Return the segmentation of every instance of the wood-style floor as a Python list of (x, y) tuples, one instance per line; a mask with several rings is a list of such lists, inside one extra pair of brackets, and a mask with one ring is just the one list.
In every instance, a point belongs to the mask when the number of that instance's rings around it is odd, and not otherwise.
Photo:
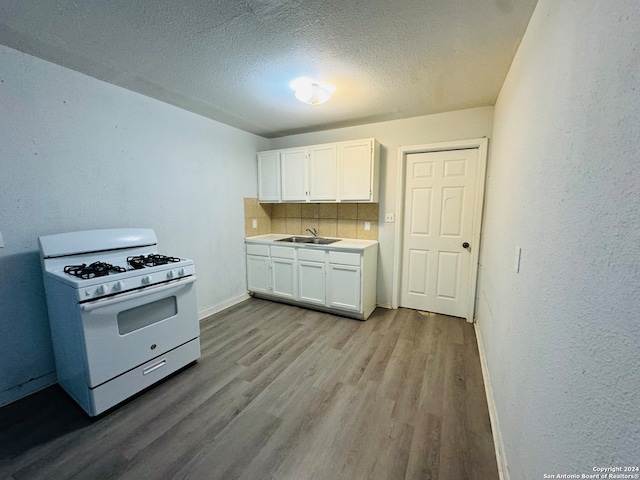
[(498, 478), (494, 449), (479, 359), (473, 326), (460, 319), (442, 316), (426, 316), (414, 311), (377, 309), (367, 321), (363, 322), (253, 298), (202, 322), (202, 357), (199, 362), (101, 417), (91, 420), (57, 385), (0, 409), (0, 479), (188, 479), (192, 480), (335, 479), (407, 479), (490, 480)]

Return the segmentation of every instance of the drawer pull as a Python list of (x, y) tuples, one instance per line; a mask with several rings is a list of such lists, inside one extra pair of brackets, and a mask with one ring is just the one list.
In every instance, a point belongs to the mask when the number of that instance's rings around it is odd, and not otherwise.
[(143, 371), (143, 375), (146, 375), (152, 372), (165, 365), (166, 365), (167, 361), (168, 360), (164, 359), (159, 362), (153, 365), (146, 367)]

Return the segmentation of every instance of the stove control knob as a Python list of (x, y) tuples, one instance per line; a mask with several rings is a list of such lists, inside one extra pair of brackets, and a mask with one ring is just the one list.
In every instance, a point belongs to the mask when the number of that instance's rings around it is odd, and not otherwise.
[(109, 289), (107, 284), (104, 284), (97, 287), (96, 293), (102, 295), (108, 293), (108, 291)]
[(85, 292), (85, 296), (89, 296), (91, 295), (91, 291), (90, 289), (86, 289)]
[(113, 288), (115, 292), (116, 291), (121, 291), (124, 287), (124, 283), (123, 281), (119, 281), (115, 283)]
[(174, 272), (171, 270), (167, 272), (167, 278), (170, 279), (174, 277)]
[(178, 271), (178, 275), (182, 276), (185, 275), (185, 270), (184, 268), (180, 268)]
[(151, 276), (147, 275), (142, 278), (142, 284), (150, 284), (151, 282)]

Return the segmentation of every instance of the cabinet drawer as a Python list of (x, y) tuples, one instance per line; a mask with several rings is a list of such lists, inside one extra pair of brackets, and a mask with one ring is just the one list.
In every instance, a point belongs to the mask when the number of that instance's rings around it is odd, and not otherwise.
[(269, 256), (269, 246), (267, 245), (251, 244), (247, 244), (246, 246), (248, 255)]
[(333, 264), (340, 264), (345, 265), (360, 266), (361, 262), (361, 254), (343, 252), (329, 251), (329, 262)]
[(322, 250), (312, 249), (314, 250), (303, 248), (299, 248), (298, 255), (298, 259), (301, 260), (321, 262), (325, 262), (326, 255), (326, 251)]
[(291, 247), (287, 247), (271, 246), (271, 256), (274, 257), (289, 259), (295, 259), (295, 248)]

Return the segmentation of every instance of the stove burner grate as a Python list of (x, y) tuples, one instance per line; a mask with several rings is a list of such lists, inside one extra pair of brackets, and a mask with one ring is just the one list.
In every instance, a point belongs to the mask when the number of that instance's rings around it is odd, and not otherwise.
[(110, 271), (119, 272), (124, 272), (127, 270), (122, 267), (116, 266), (103, 262), (95, 262), (87, 266), (86, 264), (65, 266), (64, 268), (64, 272), (83, 279), (87, 279), (104, 276), (108, 275)]
[(182, 261), (180, 258), (156, 254), (150, 254), (146, 256), (142, 255), (136, 256), (131, 256), (127, 258), (127, 263), (135, 269), (141, 269), (147, 267), (154, 266), (165, 265), (169, 263), (174, 263)]

